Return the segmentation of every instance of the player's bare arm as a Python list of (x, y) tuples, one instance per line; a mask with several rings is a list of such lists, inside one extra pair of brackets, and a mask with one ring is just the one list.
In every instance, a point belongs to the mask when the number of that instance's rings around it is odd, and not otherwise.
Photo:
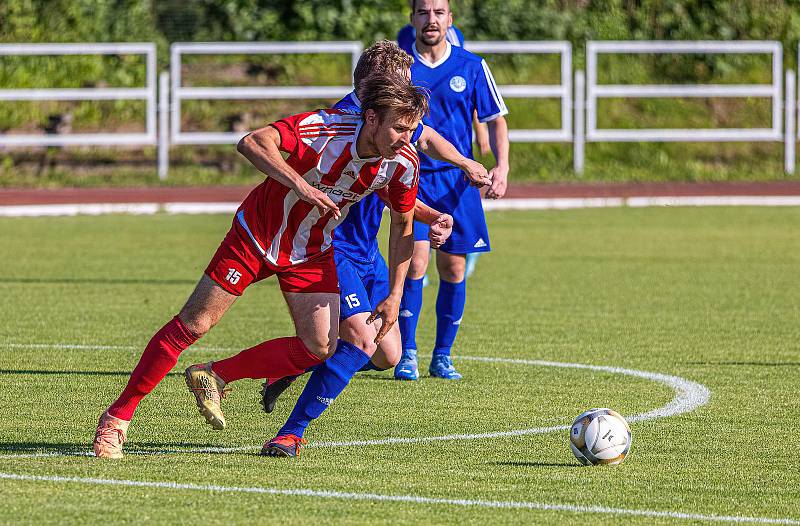
[(475, 141), (479, 148), (481, 155), (487, 155), (491, 150), (487, 127), (486, 123), (481, 123), (477, 115), (477, 110), (473, 114), (473, 126), (475, 134)]
[(452, 232), (453, 224), (453, 220), (452, 216), (434, 209), (417, 199), (414, 211), (414, 220), (430, 225), (429, 238), (431, 248), (437, 249), (446, 242)]
[(473, 186), (481, 187), (490, 185), (492, 181), (485, 167), (481, 164), (464, 156), (448, 141), (432, 128), (428, 126), (424, 126), (423, 131), (416, 145), (418, 151), (420, 151), (437, 160), (447, 162), (461, 169), (469, 180)]
[(275, 128), (268, 126), (251, 133), (241, 139), (236, 149), (261, 172), (294, 191), (302, 200), (318, 207), (324, 213), (331, 211), (334, 217), (338, 219), (341, 214), (339, 209), (336, 205), (326, 194), (311, 186), (294, 170), (286, 163), (279, 149), (281, 142), (280, 134)]
[[(414, 220), (425, 224), (430, 225), (429, 238), (432, 248), (436, 249), (446, 242), (452, 232), (454, 221), (451, 215), (439, 211), (427, 205), (416, 198), (414, 210)], [(386, 193), (384, 189), (377, 191), (377, 195), (382, 199), (387, 206), (391, 207)]]
[(507, 180), (509, 169), (509, 144), (507, 123), (504, 117), (501, 116), (487, 123), (489, 133), (490, 145), (496, 161), (496, 165), (489, 173), (492, 179), (491, 187), (486, 193), (486, 197), (492, 199), (497, 199), (501, 198), (505, 195), (507, 188)]
[(414, 208), (404, 213), (391, 211), (391, 218), (388, 260), (390, 292), (386, 299), (376, 306), (366, 323), (371, 324), (378, 318), (382, 319), (383, 323), (375, 339), (375, 344), (379, 343), (397, 321), (399, 315), (400, 305), (405, 281), (414, 247), (413, 228)]

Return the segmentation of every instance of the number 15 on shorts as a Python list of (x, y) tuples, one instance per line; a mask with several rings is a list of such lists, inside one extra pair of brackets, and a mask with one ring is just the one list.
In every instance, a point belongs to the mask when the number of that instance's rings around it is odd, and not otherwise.
[(358, 295), (354, 293), (346, 296), (345, 297), (345, 301), (347, 302), (348, 308), (352, 309), (361, 305), (360, 301), (357, 296)]

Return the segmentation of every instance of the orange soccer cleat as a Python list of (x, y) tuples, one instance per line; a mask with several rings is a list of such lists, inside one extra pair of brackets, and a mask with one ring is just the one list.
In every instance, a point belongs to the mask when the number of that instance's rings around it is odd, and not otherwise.
[(292, 434), (286, 435), (279, 435), (264, 445), (260, 454), (263, 456), (286, 457), (298, 457), (302, 448), (307, 442), (307, 440)]

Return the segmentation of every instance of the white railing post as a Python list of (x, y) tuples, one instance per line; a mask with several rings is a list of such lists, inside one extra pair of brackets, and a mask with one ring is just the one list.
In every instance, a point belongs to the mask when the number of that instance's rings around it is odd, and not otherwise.
[(582, 175), (584, 170), (585, 142), (585, 75), (583, 70), (576, 70), (575, 74), (574, 115), (573, 157), (574, 170), (578, 175)]
[(788, 174), (794, 174), (795, 170), (795, 149), (797, 137), (796, 132), (796, 93), (795, 72), (791, 70), (786, 71), (785, 86), (785, 128), (784, 132), (785, 148), (785, 172)]
[(165, 71), (160, 73), (159, 80), (159, 94), (158, 115), (159, 119), (158, 142), (158, 175), (160, 180), (166, 180), (169, 166), (169, 138), (170, 134), (169, 121), (170, 110), (169, 105), (169, 87), (170, 77), (169, 72)]

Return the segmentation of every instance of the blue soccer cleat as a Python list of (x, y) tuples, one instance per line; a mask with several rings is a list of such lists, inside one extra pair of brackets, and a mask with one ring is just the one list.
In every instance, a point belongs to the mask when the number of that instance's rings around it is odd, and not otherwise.
[(450, 380), (458, 380), (462, 378), (462, 374), (458, 373), (452, 363), (450, 356), (446, 355), (433, 355), (429, 368), (429, 372), (432, 377)]
[(405, 349), (402, 354), (401, 359), (394, 370), (394, 378), (398, 380), (417, 380), (419, 377), (417, 362), (417, 351), (414, 349)]

